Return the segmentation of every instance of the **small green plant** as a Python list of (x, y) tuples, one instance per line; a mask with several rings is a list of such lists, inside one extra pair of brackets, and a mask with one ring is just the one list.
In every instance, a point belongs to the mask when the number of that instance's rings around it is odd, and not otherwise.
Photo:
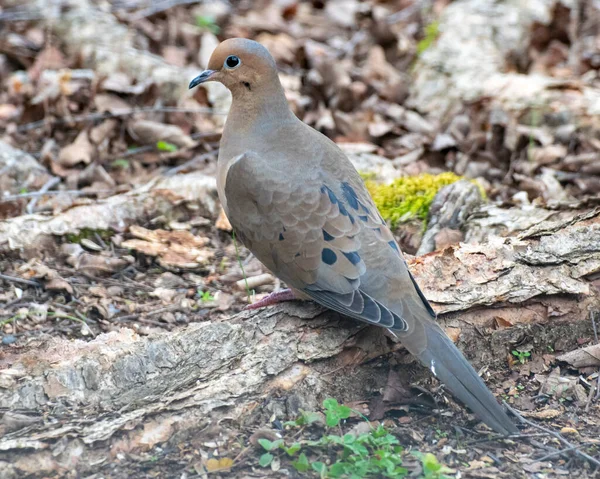
[(18, 313), (8, 318), (0, 320), (0, 327), (2, 327), (17, 320), (21, 319), (27, 315), (24, 313)]
[(67, 242), (80, 244), (82, 239), (86, 239), (95, 240), (98, 235), (103, 241), (108, 241), (115, 233), (111, 230), (94, 229), (88, 228), (83, 228), (77, 233), (70, 233), (65, 236)]
[(349, 418), (351, 414), (352, 410), (347, 406), (342, 405), (338, 404), (337, 400), (329, 398), (323, 402), (323, 406), (325, 410), (326, 422), (327, 427), (335, 427), (339, 425), (341, 420)]
[(171, 143), (164, 141), (158, 141), (156, 144), (157, 149), (161, 151), (170, 152), (174, 152), (178, 150), (177, 146)]
[(424, 38), (418, 42), (416, 49), (417, 51), (417, 56), (419, 56), (425, 51), (430, 48), (437, 39), (439, 35), (439, 21), (435, 21), (425, 26), (424, 31)]
[(518, 360), (520, 364), (525, 364), (527, 361), (529, 357), (530, 359), (531, 354), (530, 352), (524, 351), (513, 350), (512, 353)]
[(284, 426), (290, 427), (301, 426), (306, 426), (321, 421), (322, 417), (319, 413), (311, 412), (307, 412), (300, 409), (300, 414), (296, 420), (292, 421), (288, 421), (284, 423)]
[(210, 32), (216, 35), (216, 34), (220, 33), (220, 27), (216, 23), (215, 18), (209, 15), (197, 15), (196, 18), (196, 25), (201, 28)]
[(196, 295), (200, 300), (203, 303), (211, 302), (215, 300), (215, 297), (208, 291), (204, 291), (198, 290)]
[[(295, 441), (289, 445), (283, 438), (272, 441), (265, 439), (259, 439), (259, 443), (265, 452), (259, 457), (259, 466), (268, 467), (276, 457), (283, 459), (289, 456), (291, 466), (300, 474), (316, 474), (321, 478), (348, 478), (352, 479), (377, 478), (403, 479), (408, 477), (409, 472), (402, 464), (404, 451), (397, 438), (382, 425), (371, 427), (369, 432), (359, 434), (353, 433), (342, 434), (341, 426), (342, 420), (349, 418), (352, 413), (363, 415), (329, 397), (323, 403), (326, 431), (319, 439)], [(443, 474), (451, 471), (439, 463), (433, 454), (414, 455), (422, 462), (423, 474), (421, 479), (444, 479), (448, 477)], [(294, 421), (285, 422), (286, 426), (303, 428), (322, 421), (322, 415), (318, 413), (301, 411), (300, 416)], [(333, 428), (341, 434), (329, 434)]]
[(442, 479), (447, 477), (445, 474), (453, 472), (450, 469), (440, 463), (434, 455), (430, 453), (413, 452), (413, 455), (421, 461), (423, 469), (423, 479)]
[(130, 163), (127, 159), (121, 158), (115, 160), (111, 162), (110, 166), (113, 168), (128, 169), (130, 165)]

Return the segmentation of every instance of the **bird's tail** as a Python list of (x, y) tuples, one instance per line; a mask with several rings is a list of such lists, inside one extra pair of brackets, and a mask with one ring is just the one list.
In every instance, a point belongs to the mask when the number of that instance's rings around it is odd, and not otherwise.
[[(420, 360), (453, 394), (473, 411), (480, 419), (497, 432), (505, 435), (519, 433), (517, 428), (474, 369), (437, 323), (430, 319), (421, 317), (419, 323), (423, 328), (425, 348), (414, 348), (415, 344), (409, 339), (404, 343), (408, 350)], [(418, 308), (419, 312), (427, 313), (423, 309)]]

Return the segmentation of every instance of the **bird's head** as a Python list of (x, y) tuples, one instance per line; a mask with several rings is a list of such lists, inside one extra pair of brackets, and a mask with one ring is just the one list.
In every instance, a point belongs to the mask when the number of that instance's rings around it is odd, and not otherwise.
[(238, 92), (246, 92), (259, 91), (272, 84), (274, 80), (278, 83), (276, 65), (274, 60), (266, 48), (259, 43), (251, 40), (240, 38), (233, 38), (225, 41), (218, 45), (211, 57), (207, 69), (191, 81), (189, 85), (190, 89), (202, 83), (210, 81), (216, 81), (221, 83), (231, 90), (234, 95)]

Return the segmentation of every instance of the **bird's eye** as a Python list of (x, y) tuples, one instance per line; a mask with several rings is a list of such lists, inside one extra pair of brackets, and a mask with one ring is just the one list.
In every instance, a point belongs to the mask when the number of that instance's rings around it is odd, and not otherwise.
[(238, 56), (233, 55), (229, 55), (226, 59), (224, 64), (226, 68), (231, 69), (237, 68), (241, 63), (241, 61)]

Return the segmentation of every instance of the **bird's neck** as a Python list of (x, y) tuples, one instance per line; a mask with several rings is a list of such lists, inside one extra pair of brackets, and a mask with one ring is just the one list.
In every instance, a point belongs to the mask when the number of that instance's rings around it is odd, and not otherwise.
[(262, 91), (232, 91), (233, 101), (225, 126), (224, 135), (235, 132), (235, 134), (256, 135), (263, 136), (265, 129), (271, 129), (276, 125), (297, 119), (290, 109), (282, 87), (278, 81), (276, 85)]

